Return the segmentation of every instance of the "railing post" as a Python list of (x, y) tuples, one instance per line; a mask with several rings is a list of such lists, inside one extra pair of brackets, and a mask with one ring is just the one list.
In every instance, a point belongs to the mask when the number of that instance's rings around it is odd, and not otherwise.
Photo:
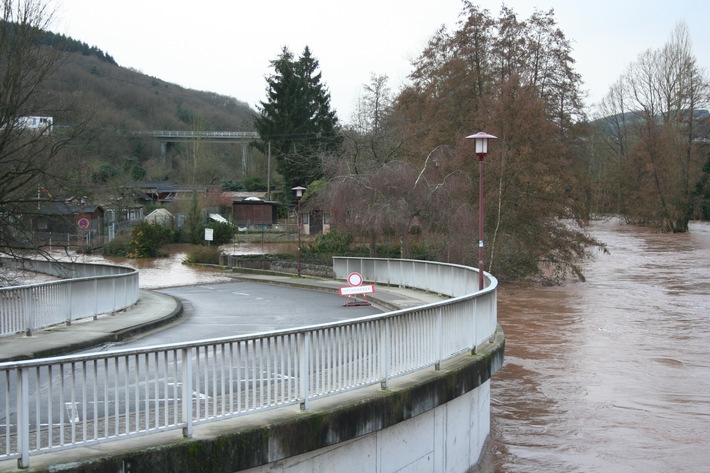
[(72, 299), (74, 282), (70, 281), (67, 283), (69, 295), (68, 293), (68, 310), (67, 321), (66, 323), (69, 327), (72, 323), (73, 317), (73, 303)]
[(193, 423), (192, 400), (193, 389), (192, 358), (192, 352), (190, 348), (184, 348), (181, 350), (182, 366), (182, 412), (183, 436), (187, 438), (191, 438), (193, 434)]
[(94, 285), (94, 289), (93, 293), (94, 297), (94, 313), (93, 320), (97, 320), (98, 318), (98, 305), (99, 301), (98, 286), (98, 279), (94, 279), (93, 281)]
[(112, 310), (111, 315), (115, 315), (116, 311), (116, 278), (114, 274), (114, 278), (112, 280), (112, 299), (113, 303), (112, 304)]
[(16, 394), (17, 398), (17, 444), (18, 452), (22, 455), (18, 459), (18, 468), (24, 469), (29, 467), (29, 441), (30, 437), (29, 402), (29, 368), (25, 368), (19, 367), (18, 371), (17, 390)]
[(32, 336), (32, 328), (34, 325), (34, 318), (33, 295), (33, 289), (30, 288), (22, 292), (27, 295), (25, 295), (25, 301), (24, 308), (25, 312), (24, 317), (24, 323), (26, 332), (26, 336)]
[(479, 295), (472, 300), (472, 309), (473, 313), (471, 319), (469, 319), (473, 321), (471, 330), (472, 336), (471, 345), (472, 347), (470, 351), (471, 355), (475, 355), (477, 351), (477, 341), (476, 343), (477, 335), (477, 318), (480, 316), (479, 311), (479, 301), (481, 300), (481, 296)]
[(437, 360), (435, 363), (435, 371), (439, 371), (441, 367), (441, 362), (443, 355), (442, 356), (444, 334), (443, 333), (443, 308), (439, 307), (437, 311), (436, 328), (436, 354)]
[(379, 345), (380, 361), (380, 377), (381, 389), (387, 389), (387, 384), (390, 372), (390, 357), (391, 343), (390, 345), (391, 331), (391, 319), (388, 318), (383, 321), (381, 325)]
[(308, 332), (298, 334), (299, 356), (299, 362), (300, 366), (299, 370), (300, 380), (300, 393), (301, 399), (300, 408), (304, 411), (308, 410), (310, 391), (310, 343), (311, 333)]

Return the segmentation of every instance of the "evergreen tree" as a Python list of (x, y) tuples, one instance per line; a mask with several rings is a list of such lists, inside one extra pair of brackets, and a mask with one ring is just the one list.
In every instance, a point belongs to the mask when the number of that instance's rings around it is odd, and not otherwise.
[(339, 124), (335, 111), (331, 109), (329, 92), (322, 82), (317, 59), (312, 56), (309, 47), (305, 48), (301, 56), (297, 60), (285, 46), (278, 58), (270, 63), (275, 72), (267, 78), (267, 100), (260, 103), (260, 114), (255, 120), (255, 127), (262, 141), (256, 146), (266, 153), (270, 142), (272, 156), (276, 156), (277, 170), (284, 180), (285, 196), (292, 195), (290, 189), (298, 185), (305, 186), (324, 175), (320, 159), (321, 155), (337, 152), (343, 139), (339, 133)]

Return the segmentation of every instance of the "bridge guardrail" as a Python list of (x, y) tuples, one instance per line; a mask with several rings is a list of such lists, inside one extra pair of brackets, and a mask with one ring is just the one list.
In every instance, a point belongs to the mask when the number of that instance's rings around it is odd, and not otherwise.
[(379, 383), (384, 389), (391, 378), (428, 367), (438, 369), (442, 361), (471, 351), (494, 335), (496, 328), (496, 279), (487, 274), (487, 288), (477, 293), (477, 271), (468, 267), (407, 260), (381, 260), (365, 258), (335, 258), (333, 267), (338, 279), (358, 270), (368, 281), (384, 284), (402, 285), (449, 295), (452, 299), (408, 309), (338, 322), (279, 331), (139, 349), (0, 364), (0, 390), (6, 399), (0, 425), (0, 461), (17, 458), (20, 467), (28, 467), (30, 455), (179, 429), (189, 438), (195, 425), (291, 405), (307, 409), (310, 401)]
[(0, 288), (0, 337), (24, 332), (30, 335), (35, 330), (62, 323), (70, 324), (74, 321), (107, 313), (114, 313), (134, 305), (139, 299), (139, 274), (137, 269), (121, 266), (33, 260), (17, 260), (10, 258), (0, 258), (2, 265), (18, 268), (62, 278), (61, 280), (35, 284)]
[(149, 136), (157, 138), (170, 138), (193, 139), (205, 138), (224, 139), (259, 139), (259, 134), (256, 132), (234, 131), (183, 131), (161, 130), (155, 130), (153, 131), (139, 131), (133, 132), (133, 134), (140, 135)]

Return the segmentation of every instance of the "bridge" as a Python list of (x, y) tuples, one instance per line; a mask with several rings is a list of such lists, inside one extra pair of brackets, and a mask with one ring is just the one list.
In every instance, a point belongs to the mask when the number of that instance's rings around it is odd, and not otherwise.
[(181, 131), (157, 130), (155, 131), (137, 131), (132, 133), (133, 135), (151, 137), (160, 141), (160, 145), (161, 159), (164, 163), (169, 162), (173, 143), (180, 142), (192, 142), (197, 141), (217, 143), (242, 143), (242, 168), (246, 172), (248, 156), (248, 143), (259, 139), (259, 135), (257, 132), (237, 131)]
[(152, 137), (167, 142), (192, 141), (197, 140), (211, 142), (248, 142), (258, 140), (259, 136), (257, 132), (233, 131), (180, 131), (158, 130), (156, 131), (142, 131), (134, 132), (133, 135)]
[[(400, 471), (408, 467), (428, 471), (465, 471), (476, 462), (489, 431), (490, 378), (502, 365), (504, 339), (496, 322), (496, 280), (488, 274), (484, 291), (471, 292), (477, 285), (477, 271), (471, 267), (408, 260), (385, 260), (366, 258), (334, 258), (333, 269), (339, 282), (354, 270), (383, 287), (408, 287), (450, 297), (443, 301), (381, 315), (304, 328), (161, 347), (0, 364), (0, 390), (6, 400), (0, 439), (6, 450), (0, 450), (0, 460), (17, 459), (19, 467), (29, 467), (30, 457), (52, 452), (141, 438), (129, 454), (101, 456), (74, 466), (82, 471), (124, 471), (128, 463), (144, 472), (156, 465), (175, 471), (238, 471), (270, 465), (298, 465), (310, 472), (319, 462), (342, 466), (338, 471)], [(179, 431), (188, 442), (177, 442), (171, 431)]]

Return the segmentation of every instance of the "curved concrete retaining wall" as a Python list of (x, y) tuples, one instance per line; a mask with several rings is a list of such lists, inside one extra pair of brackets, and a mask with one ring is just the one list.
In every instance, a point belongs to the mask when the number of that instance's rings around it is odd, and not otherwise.
[[(195, 427), (193, 438), (160, 442), (150, 437), (127, 443), (120, 453), (100, 455), (92, 460), (52, 466), (58, 471), (87, 473), (126, 472), (136, 473), (160, 471), (183, 472), (310, 473), (315, 472), (359, 473), (440, 472), (466, 472), (476, 463), (490, 430), (490, 377), (503, 365), (504, 335), (499, 329), (490, 343), (480, 348), (476, 355), (466, 354), (442, 364), (441, 370), (414, 373), (392, 382), (387, 390), (370, 387), (342, 395), (313, 402), (307, 412), (291, 409), (282, 409)], [(54, 471), (36, 468), (32, 471)]]

